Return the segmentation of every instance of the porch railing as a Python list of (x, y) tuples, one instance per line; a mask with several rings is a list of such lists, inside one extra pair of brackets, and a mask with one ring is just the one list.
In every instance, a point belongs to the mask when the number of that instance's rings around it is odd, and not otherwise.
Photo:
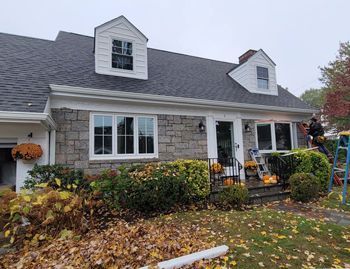
[(235, 184), (241, 183), (240, 172), (241, 168), (242, 170), (242, 165), (237, 159), (233, 157), (227, 158), (208, 158), (208, 166), (210, 178), (211, 191), (214, 192), (219, 190), (222, 186)]
[(296, 165), (296, 161), (293, 155), (289, 155), (283, 156), (284, 155), (280, 156), (267, 156), (266, 158), (271, 174), (277, 175), (279, 178), (279, 182), (283, 184), (285, 188), (286, 187), (288, 186), (288, 181), (290, 176), (295, 173)]

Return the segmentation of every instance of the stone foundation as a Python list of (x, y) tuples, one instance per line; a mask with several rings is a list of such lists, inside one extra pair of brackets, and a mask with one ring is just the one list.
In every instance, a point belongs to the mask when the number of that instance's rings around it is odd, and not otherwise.
[(129, 165), (133, 163), (139, 163), (155, 161), (165, 161), (178, 159), (182, 158), (187, 159), (196, 159), (207, 158), (207, 133), (199, 131), (199, 124), (201, 120), (206, 124), (205, 117), (170, 115), (157, 115), (158, 121), (158, 152), (159, 158), (155, 159), (112, 160), (89, 160), (89, 127), (90, 111), (63, 108), (61, 109), (52, 109), (52, 116), (57, 124), (56, 139), (56, 163), (66, 165), (72, 168), (79, 169), (83, 169), (85, 173), (92, 174), (99, 173), (101, 170), (109, 168), (115, 169), (122, 164)]

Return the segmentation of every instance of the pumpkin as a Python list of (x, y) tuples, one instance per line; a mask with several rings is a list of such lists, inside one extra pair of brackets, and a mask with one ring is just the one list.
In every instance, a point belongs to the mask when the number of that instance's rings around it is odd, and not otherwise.
[(234, 180), (231, 178), (226, 178), (223, 183), (224, 183), (224, 186), (230, 186), (234, 184)]
[(269, 175), (265, 175), (264, 174), (263, 179), (264, 184), (277, 184), (279, 177), (275, 175), (271, 176)]
[(265, 175), (264, 174), (263, 179), (264, 184), (269, 184), (270, 182), (270, 175)]

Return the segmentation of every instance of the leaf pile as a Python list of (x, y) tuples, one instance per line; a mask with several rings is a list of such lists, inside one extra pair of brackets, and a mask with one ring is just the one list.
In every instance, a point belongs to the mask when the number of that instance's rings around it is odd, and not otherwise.
[(147, 265), (155, 265), (161, 261), (177, 257), (212, 247), (213, 245), (206, 242), (207, 235), (208, 231), (195, 224), (182, 226), (158, 221), (149, 221), (141, 220), (134, 224), (130, 224), (123, 220), (119, 220), (110, 224), (108, 229), (102, 231), (96, 229), (91, 231), (85, 235), (79, 240), (69, 239), (65, 240), (59, 239), (50, 242), (51, 244), (40, 247), (35, 250), (28, 248), (15, 253), (4, 255), (0, 261), (0, 267), (11, 268), (103, 268), (114, 266), (112, 268), (138, 268)]

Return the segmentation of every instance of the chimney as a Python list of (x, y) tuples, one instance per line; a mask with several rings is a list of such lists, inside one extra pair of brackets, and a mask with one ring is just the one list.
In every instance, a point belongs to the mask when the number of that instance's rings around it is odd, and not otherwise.
[(239, 57), (239, 64), (241, 64), (247, 61), (250, 57), (254, 55), (257, 51), (255, 50), (249, 49), (251, 50), (249, 50), (240, 56)]

